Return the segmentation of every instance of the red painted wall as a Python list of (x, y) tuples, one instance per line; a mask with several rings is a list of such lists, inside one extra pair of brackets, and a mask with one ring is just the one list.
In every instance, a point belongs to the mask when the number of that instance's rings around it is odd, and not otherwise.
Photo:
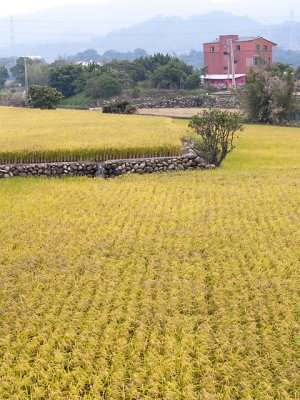
[[(231, 58), (226, 54), (228, 50), (228, 39), (233, 39), (233, 45), (235, 64), (235, 74), (246, 74), (249, 70), (250, 67), (259, 68), (260, 66), (253, 65), (254, 59), (263, 60), (266, 66), (272, 64), (272, 51), (275, 44), (263, 38), (258, 38), (251, 40), (237, 41), (239, 35), (222, 35), (217, 42), (206, 43), (203, 45), (204, 57), (204, 66), (208, 68), (208, 74), (228, 74), (228, 69), (224, 68), (229, 66), (229, 72), (231, 75), (231, 64), (227, 61)], [(239, 50), (237, 46), (241, 46)], [(214, 48), (212, 52), (212, 47)]]

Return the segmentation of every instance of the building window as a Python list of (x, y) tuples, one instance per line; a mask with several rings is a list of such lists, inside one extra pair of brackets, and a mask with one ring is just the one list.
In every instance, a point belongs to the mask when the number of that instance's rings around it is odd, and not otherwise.
[(252, 67), (253, 65), (253, 58), (246, 58), (246, 66), (248, 67)]
[(215, 52), (215, 48), (216, 47), (212, 46), (210, 48), (210, 53), (214, 53)]
[(237, 64), (239, 62), (236, 60), (234, 60), (234, 64)]
[(224, 66), (224, 70), (228, 70), (228, 67), (226, 66)]
[(266, 45), (264, 45), (264, 50), (267, 51), (268, 51), (268, 46)]
[(236, 45), (236, 51), (240, 51), (241, 50), (241, 46), (240, 45)]
[(253, 59), (253, 65), (255, 66), (259, 66), (260, 65), (259, 61), (259, 57), (258, 59), (257, 57)]
[(260, 45), (256, 45), (256, 51), (259, 52), (260, 50)]
[(224, 53), (225, 56), (229, 55), (229, 54), (226, 50)]

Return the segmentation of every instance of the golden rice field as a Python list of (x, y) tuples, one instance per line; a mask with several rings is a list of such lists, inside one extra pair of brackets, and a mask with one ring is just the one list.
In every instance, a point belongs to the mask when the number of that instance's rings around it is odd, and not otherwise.
[(117, 158), (132, 158), (144, 156), (166, 156), (179, 154), (181, 149), (181, 139), (185, 134), (185, 130), (182, 126), (171, 119), (163, 118), (153, 118), (145, 116), (131, 116), (103, 114), (98, 111), (52, 110), (37, 110), (17, 108), (0, 107), (0, 163), (39, 162), (102, 160)]
[[(0, 399), (102, 399), (117, 400), (160, 399), (177, 400), (300, 399), (300, 278), (300, 134), (299, 130), (261, 128), (261, 141), (257, 142), (258, 133), (255, 127), (249, 127), (241, 136), (236, 152), (232, 154), (221, 169), (214, 171), (193, 171), (152, 175), (131, 175), (109, 180), (81, 178), (51, 179), (18, 178), (0, 181)], [(293, 138), (292, 145), (285, 138)]]

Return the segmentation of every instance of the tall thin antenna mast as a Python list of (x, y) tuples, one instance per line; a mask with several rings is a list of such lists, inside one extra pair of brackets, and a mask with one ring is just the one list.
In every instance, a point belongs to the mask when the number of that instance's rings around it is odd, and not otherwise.
[(10, 47), (13, 51), (15, 47), (15, 36), (14, 23), (14, 19), (12, 15), (10, 18)]

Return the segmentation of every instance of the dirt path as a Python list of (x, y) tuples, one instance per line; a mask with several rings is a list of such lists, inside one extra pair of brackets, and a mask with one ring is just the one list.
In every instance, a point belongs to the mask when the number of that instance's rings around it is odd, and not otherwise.
[[(144, 115), (163, 116), (170, 117), (189, 118), (194, 115), (202, 112), (204, 108), (152, 108), (150, 109), (139, 109), (138, 112), (139, 114)], [(231, 109), (227, 111), (233, 111), (237, 112), (240, 110), (235, 109)]]

